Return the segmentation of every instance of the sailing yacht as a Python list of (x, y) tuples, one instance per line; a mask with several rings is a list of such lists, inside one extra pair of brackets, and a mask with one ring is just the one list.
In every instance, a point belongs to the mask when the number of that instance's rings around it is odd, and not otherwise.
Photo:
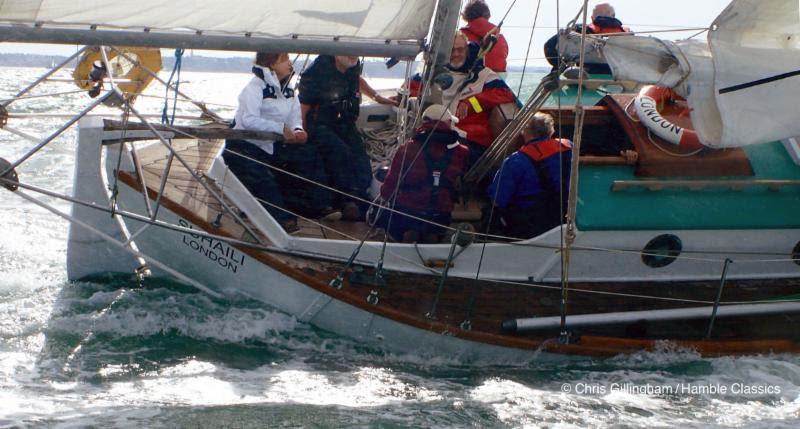
[[(219, 297), (232, 289), (292, 315), (300, 321), (395, 352), (483, 359), (514, 359), (566, 355), (607, 356), (653, 348), (664, 342), (714, 355), (800, 351), (800, 336), (792, 323), (800, 314), (800, 148), (793, 136), (800, 135), (800, 125), (787, 105), (797, 97), (799, 4), (791, 0), (734, 0), (712, 25), (707, 42), (670, 43), (639, 35), (598, 39), (565, 31), (564, 37), (579, 37), (581, 47), (602, 53), (612, 68), (612, 77), (556, 72), (543, 82), (520, 110), (502, 118), (503, 129), (472, 177), (487, 173), (510, 149), (523, 124), (538, 110), (548, 111), (558, 118), (563, 135), (586, 147), (630, 147), (639, 154), (633, 166), (614, 154), (575, 156), (566, 223), (535, 237), (500, 237), (461, 226), (478, 222), (468, 204), (454, 213), (450, 242), (435, 244), (394, 243), (371, 225), (304, 219), (299, 232), (288, 235), (227, 168), (219, 155), (225, 138), (271, 138), (275, 136), (231, 130), (200, 101), (197, 105), (212, 126), (152, 124), (134, 108), (135, 89), (123, 93), (114, 81), (64, 127), (79, 122), (73, 194), (63, 197), (25, 183), (13, 170), (55, 137), (42, 140), (20, 159), (0, 164), (0, 175), (7, 189), (70, 220), (67, 273), (75, 280), (109, 272), (167, 276)], [(424, 97), (436, 97), (435, 76), (447, 62), (461, 2), (452, 0), (357, 0), (337, 5), (301, 0), (290, 6), (273, 2), (210, 2), (187, 15), (182, 8), (147, 0), (138, 3), (151, 13), (133, 15), (119, 2), (43, 2), (35, 8), (13, 0), (0, 4), (0, 38), (7, 41), (95, 44), (98, 59), (111, 71), (110, 61), (120, 57), (137, 64), (136, 73), (154, 75), (126, 46), (253, 50), (412, 58), (423, 52), (426, 60)], [(413, 125), (417, 104), (404, 97), (399, 113), (362, 109), (362, 119), (395, 116), (402, 137)], [(127, 114), (125, 121), (80, 116), (113, 98)], [(64, 198), (73, 203), (72, 214), (62, 213), (38, 199), (36, 193)], [(645, 83), (671, 88), (672, 92), (654, 90)]]

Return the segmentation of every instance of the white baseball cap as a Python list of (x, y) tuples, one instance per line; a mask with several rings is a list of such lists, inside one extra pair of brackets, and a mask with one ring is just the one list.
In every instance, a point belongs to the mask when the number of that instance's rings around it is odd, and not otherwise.
[(453, 115), (445, 106), (438, 104), (433, 104), (428, 107), (423, 113), (422, 117), (429, 120), (436, 121), (448, 122), (452, 124), (458, 124), (458, 118)]

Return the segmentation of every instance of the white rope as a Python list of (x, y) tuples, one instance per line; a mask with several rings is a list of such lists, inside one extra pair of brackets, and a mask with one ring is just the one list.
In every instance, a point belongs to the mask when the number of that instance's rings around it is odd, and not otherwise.
[(667, 149), (663, 147), (654, 140), (652, 136), (650, 128), (645, 127), (647, 131), (649, 141), (659, 150), (666, 154), (670, 156), (676, 157), (685, 158), (691, 157), (705, 150), (705, 148), (700, 148), (696, 150), (689, 153), (683, 154), (672, 152)]
[(368, 156), (379, 165), (383, 165), (391, 161), (399, 146), (397, 145), (399, 130), (393, 125), (376, 130), (360, 129)]

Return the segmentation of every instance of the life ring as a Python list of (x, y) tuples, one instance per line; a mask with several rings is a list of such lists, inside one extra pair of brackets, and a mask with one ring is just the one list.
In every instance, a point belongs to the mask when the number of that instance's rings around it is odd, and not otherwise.
[[(126, 80), (116, 85), (127, 98), (132, 99), (143, 91), (154, 78), (145, 68), (157, 74), (162, 68), (160, 48), (117, 48), (133, 61), (120, 55), (114, 50), (110, 49), (106, 51), (109, 64), (112, 69), (112, 76), (116, 79)], [(102, 64), (103, 59), (100, 47), (89, 47), (81, 57), (73, 72), (73, 80), (79, 88), (90, 91), (98, 84), (89, 76), (96, 64)]]
[(634, 104), (637, 115), (641, 123), (658, 137), (672, 144), (686, 149), (693, 150), (700, 149), (704, 147), (699, 140), (695, 131), (691, 129), (681, 127), (667, 120), (659, 113), (658, 109), (663, 107), (665, 103), (680, 99), (670, 88), (658, 86), (650, 85), (642, 88), (634, 100)]

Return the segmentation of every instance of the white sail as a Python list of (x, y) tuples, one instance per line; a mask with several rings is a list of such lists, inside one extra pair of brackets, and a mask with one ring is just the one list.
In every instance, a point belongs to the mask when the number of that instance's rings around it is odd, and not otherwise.
[[(55, 28), (70, 31), (59, 33), (63, 38), (76, 36), (75, 30), (85, 33), (101, 30), (125, 30), (136, 32), (146, 43), (153, 33), (175, 33), (179, 35), (200, 36), (218, 35), (285, 40), (350, 41), (389, 45), (391, 41), (415, 41), (410, 45), (419, 51), (420, 43), (427, 35), (436, 2), (431, 0), (359, 0), (337, 1), (303, 0), (286, 1), (270, 0), (233, 0), (221, 1), (199, 0), (147, 0), (127, 1), (97, 0), (91, 1), (35, 0), (2, 0), (0, 4), (0, 23), (7, 23), (6, 36), (1, 39), (17, 41), (26, 37), (34, 42), (47, 41), (41, 34)], [(79, 34), (89, 38), (91, 34)]]
[(330, 36), (392, 40), (418, 40), (424, 38), (427, 32), (435, 2), (428, 0), (355, 0), (343, 1), (295, 0), (290, 2), (270, 0), (239, 0), (217, 1), (189, 0), (139, 0), (131, 2), (106, 0), (82, 1), (42, 0), (5, 0), (0, 3), (0, 20), (43, 23), (48, 24), (95, 25), (119, 28), (184, 29), (240, 34), (249, 33), (275, 37), (308, 36)]
[(800, 134), (800, 126), (794, 106), (800, 94), (800, 2), (796, 0), (734, 0), (712, 24), (707, 43), (691, 41), (668, 42), (646, 37), (611, 37), (602, 49), (617, 79), (626, 79), (674, 87), (678, 93), (686, 97), (692, 110), (691, 117), (701, 143), (711, 147), (736, 147), (779, 140)]

